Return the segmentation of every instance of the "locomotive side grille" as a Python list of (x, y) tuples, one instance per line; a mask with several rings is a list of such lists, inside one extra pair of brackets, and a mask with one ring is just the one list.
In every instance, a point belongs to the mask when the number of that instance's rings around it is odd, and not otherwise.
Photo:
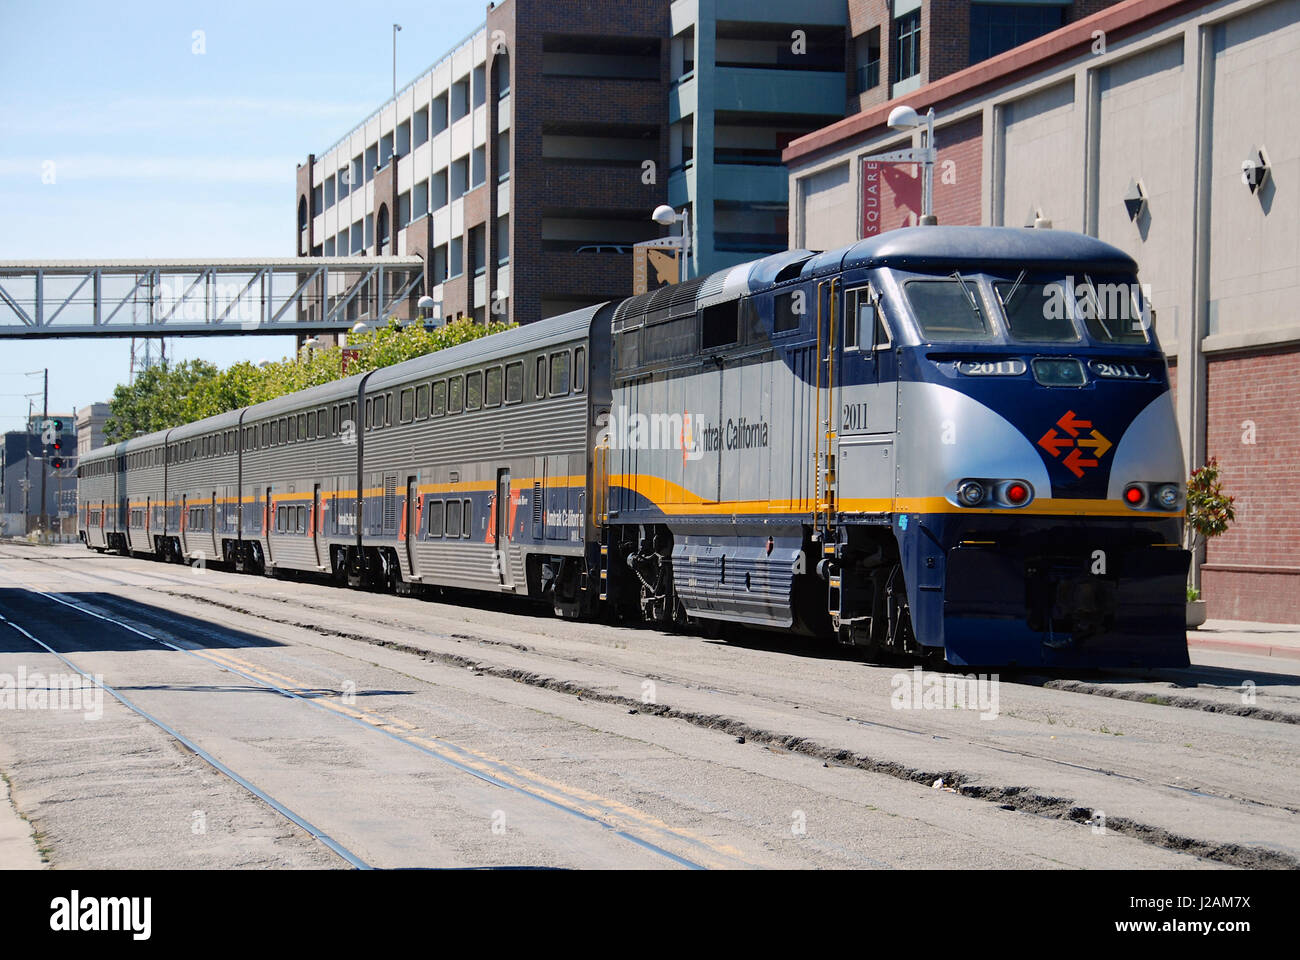
[(533, 485), (532, 507), (533, 511), (533, 523), (537, 524), (541, 523), (543, 511), (542, 496), (542, 488), (540, 482), (534, 482)]
[(397, 524), (397, 476), (385, 476), (384, 481), (383, 506), (383, 526), (386, 531), (395, 529)]

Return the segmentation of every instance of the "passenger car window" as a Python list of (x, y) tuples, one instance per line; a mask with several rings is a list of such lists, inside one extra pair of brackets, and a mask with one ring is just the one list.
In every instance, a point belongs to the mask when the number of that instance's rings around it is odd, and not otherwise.
[(485, 392), (484, 405), (488, 407), (500, 406), (502, 399), (502, 369), (499, 365), (488, 369), (485, 373)]
[(445, 536), (450, 537), (459, 537), (461, 530), (461, 502), (458, 500), (446, 500), (445, 527)]
[(483, 373), (476, 371), (466, 375), (465, 382), (465, 409), (470, 410), (478, 410), (482, 405), (482, 399)]
[(547, 373), (547, 359), (544, 354), (536, 358), (536, 371), (535, 396), (540, 399), (546, 395)]
[(461, 375), (457, 375), (449, 380), (448, 399), (448, 412), (453, 414), (461, 412), (463, 401), (463, 383)]
[(415, 395), (415, 413), (416, 419), (421, 420), (428, 418), (430, 411), (430, 388), (428, 384), (422, 384), (416, 388)]
[(514, 362), (507, 365), (505, 369), (505, 403), (510, 404), (522, 402), (524, 389), (523, 366), (522, 362)]
[(580, 347), (575, 349), (574, 356), (573, 383), (573, 388), (575, 393), (579, 393), (583, 392), (585, 385), (586, 362), (585, 358), (586, 350), (585, 348)]
[(428, 527), (428, 536), (433, 537), (442, 537), (444, 528), (445, 508), (443, 501), (439, 500), (425, 504), (429, 514)]
[(904, 283), (905, 294), (925, 338), (936, 341), (983, 341), (992, 339), (993, 332), (980, 301), (977, 284), (970, 278), (954, 279), (910, 280)]
[(462, 536), (468, 538), (473, 536), (473, 524), (472, 501), (468, 499), (462, 501), (463, 505), (462, 522)]
[(550, 395), (555, 396), (566, 395), (569, 391), (570, 356), (567, 350), (551, 354), (550, 361)]
[(409, 423), (414, 419), (415, 413), (414, 388), (404, 388), (400, 394), (400, 423)]
[(434, 417), (441, 417), (445, 415), (447, 410), (447, 385), (446, 381), (441, 380), (434, 383), (432, 389), (432, 408)]

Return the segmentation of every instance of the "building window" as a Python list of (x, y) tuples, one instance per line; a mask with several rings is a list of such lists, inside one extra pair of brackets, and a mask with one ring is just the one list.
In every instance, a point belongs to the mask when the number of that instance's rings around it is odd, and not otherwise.
[(508, 180), (510, 176), (510, 134), (508, 130), (498, 133), (494, 154), (494, 162), (498, 183)]
[(510, 93), (510, 57), (504, 50), (495, 56), (493, 63), (493, 67), (496, 78), (497, 92), (498, 98), (505, 98)]
[(363, 249), (368, 250), (375, 244), (375, 224), (374, 213), (365, 215), (364, 228), (364, 242)]
[(398, 230), (403, 229), (410, 223), (412, 215), (411, 196), (410, 190), (399, 195), (398, 200), (398, 216), (396, 226)]
[(468, 235), (470, 246), (471, 267), (474, 275), (478, 276), (483, 274), (486, 268), (485, 231), (485, 225), (480, 225), (471, 228)]
[(450, 180), (450, 193), (453, 198), (459, 198), (469, 191), (469, 157), (463, 157), (452, 162), (450, 169), (451, 173)]
[(509, 263), (510, 258), (510, 239), (509, 216), (504, 215), (497, 218), (495, 244), (499, 264)]
[(1024, 5), (1008, 3), (972, 3), (970, 9), (970, 63), (974, 64), (1000, 54), (1063, 26), (1064, 22), (1064, 6), (1044, 5)]
[(893, 64), (893, 82), (898, 82), (917, 75), (920, 71), (921, 32), (920, 27), (920, 12), (918, 8), (893, 20), (893, 29), (895, 40)]
[(471, 178), (471, 188), (475, 188), (482, 185), (485, 181), (486, 177), (486, 148), (481, 146), (473, 148), (472, 153)]
[(411, 149), (411, 121), (408, 120), (403, 122), (397, 127), (396, 136), (395, 153), (399, 158), (410, 153)]
[(415, 111), (411, 132), (413, 136), (412, 148), (419, 147), (429, 139), (429, 126), (430, 112), (427, 106)]
[(381, 168), (386, 167), (392, 159), (394, 151), (394, 137), (392, 133), (383, 135), (380, 142), (380, 151), (378, 159), (378, 166)]
[(335, 204), (335, 178), (333, 174), (324, 181), (324, 203), (325, 209)]
[(448, 254), (447, 245), (443, 244), (434, 249), (432, 260), (432, 284), (437, 285), (443, 283), (448, 277)]
[(379, 151), (378, 144), (372, 144), (366, 149), (364, 157), (363, 182), (368, 183), (373, 179), (374, 172), (379, 160)]
[(357, 221), (351, 225), (351, 238), (350, 253), (353, 255), (359, 255), (364, 252), (365, 246), (363, 240), (364, 236), (363, 231), (363, 225), (362, 221)]
[(450, 121), (453, 123), (467, 115), (470, 108), (470, 78), (467, 76), (453, 83), (450, 93)]
[(425, 180), (414, 185), (411, 196), (411, 219), (417, 220), (429, 213), (429, 181)]
[(432, 101), (430, 109), (430, 135), (435, 136), (447, 128), (449, 124), (449, 95), (445, 91)]
[(429, 205), (430, 212), (443, 208), (448, 202), (448, 169), (444, 168), (433, 174), (430, 182)]
[(876, 87), (880, 80), (880, 29), (878, 25), (856, 39), (857, 51), (857, 65), (855, 77), (855, 92), (859, 94)]
[(464, 269), (463, 250), (463, 238), (458, 236), (450, 240), (448, 259), (448, 277), (456, 277), (461, 275)]
[(478, 65), (473, 70), (473, 106), (476, 107), (484, 105), (486, 101), (486, 70), (485, 65)]
[(359, 155), (353, 158), (350, 175), (349, 183), (353, 189), (363, 186), (366, 181), (365, 173), (364, 169), (365, 163), (363, 155)]

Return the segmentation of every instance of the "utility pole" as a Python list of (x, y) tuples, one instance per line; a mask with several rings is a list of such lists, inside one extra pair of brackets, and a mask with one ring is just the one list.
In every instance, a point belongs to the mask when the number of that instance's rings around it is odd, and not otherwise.
[(29, 410), (25, 429), (24, 472), (23, 488), (24, 492), (24, 535), (30, 534), (31, 530), (30, 491), (30, 463), (32, 455), (32, 402), (29, 397)]
[[(46, 497), (47, 493), (47, 477), (48, 457), (43, 456), (41, 460), (42, 466), (40, 510), (40, 528), (43, 534), (48, 531), (48, 517)], [(42, 432), (46, 429), (48, 422), (48, 368), (43, 369), (43, 399)]]

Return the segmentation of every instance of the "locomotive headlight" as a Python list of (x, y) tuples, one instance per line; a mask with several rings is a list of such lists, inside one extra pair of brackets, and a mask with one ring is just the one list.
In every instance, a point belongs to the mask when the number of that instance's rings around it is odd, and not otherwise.
[(965, 480), (959, 486), (957, 492), (957, 498), (962, 505), (969, 507), (974, 507), (982, 503), (985, 497), (985, 488), (981, 482), (974, 480)]
[(1175, 484), (1164, 484), (1157, 488), (1154, 494), (1154, 500), (1159, 509), (1171, 511), (1177, 509), (1180, 499), (1179, 487)]

